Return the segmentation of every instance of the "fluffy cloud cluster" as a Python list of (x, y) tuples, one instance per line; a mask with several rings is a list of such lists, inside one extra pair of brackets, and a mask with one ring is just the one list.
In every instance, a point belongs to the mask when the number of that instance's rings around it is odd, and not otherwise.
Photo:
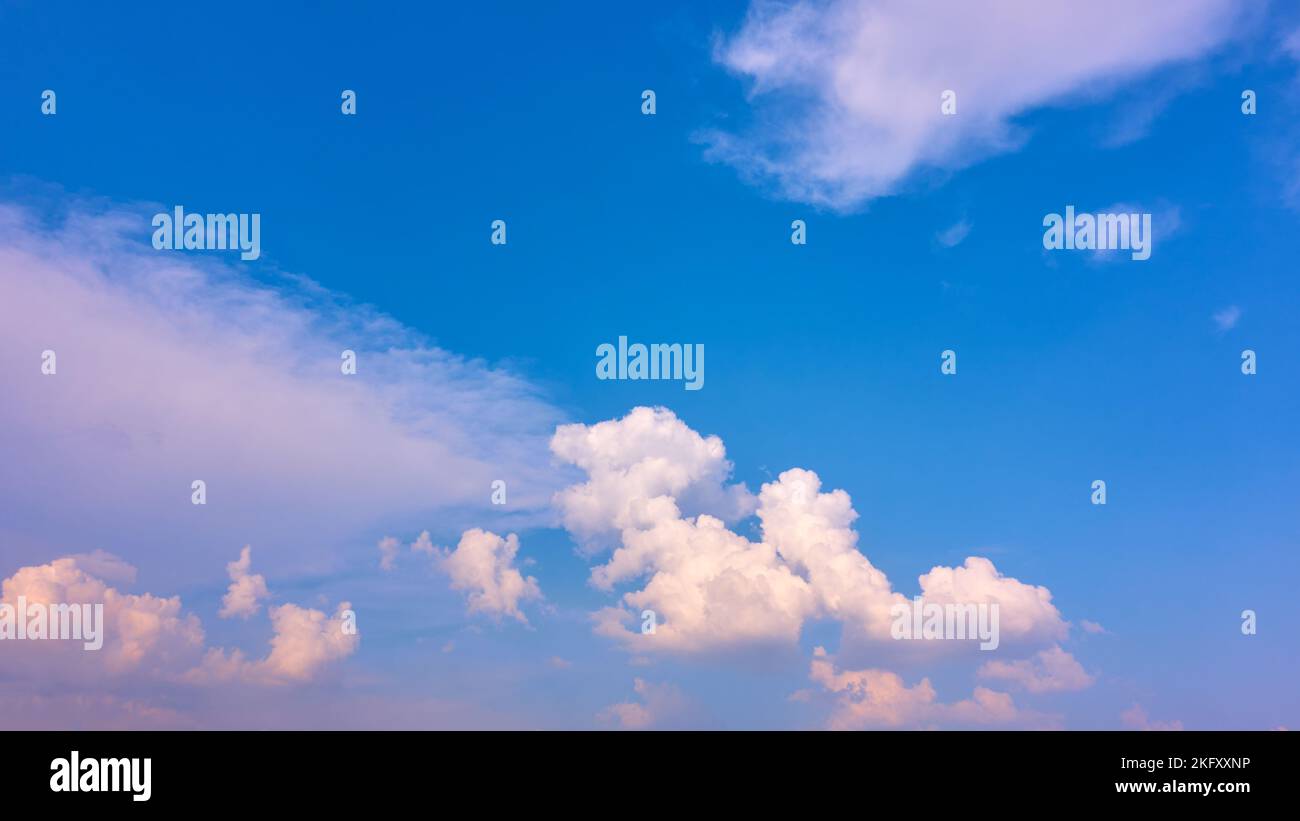
[[(794, 645), (808, 620), (826, 618), (841, 621), (850, 640), (890, 641), (891, 607), (908, 601), (857, 547), (856, 514), (844, 490), (823, 491), (816, 473), (796, 468), (763, 485), (756, 501), (761, 537), (757, 542), (729, 528), (723, 518), (704, 512), (687, 517), (674, 492), (687, 491), (725, 506), (725, 515), (736, 516), (738, 500), (750, 498), (743, 487), (725, 485), (729, 469), (721, 440), (701, 437), (666, 409), (636, 408), (621, 420), (560, 427), (552, 444), (555, 454), (585, 470), (589, 479), (556, 495), (556, 503), (577, 538), (617, 531), (617, 546), (605, 563), (592, 569), (591, 582), (602, 590), (645, 579), (644, 586), (623, 594), (620, 605), (596, 613), (597, 631), (641, 652), (699, 653), (765, 644)], [(926, 603), (998, 603), (1003, 641), (1063, 638), (1068, 627), (1051, 601), (1050, 591), (1001, 575), (989, 560), (972, 557), (961, 568), (936, 567), (918, 579)], [(641, 634), (639, 614), (645, 610), (655, 610), (657, 626), (652, 637)]]
[(246, 619), (255, 614), (260, 607), (260, 601), (270, 596), (263, 575), (249, 573), (251, 565), (251, 546), (246, 546), (242, 549), (239, 560), (227, 564), (227, 570), (231, 583), (226, 594), (223, 598), (219, 616), (223, 618), (239, 617)]
[[(714, 57), (729, 70), (752, 81), (750, 99), (759, 107), (757, 124), (747, 133), (706, 132), (709, 157), (733, 164), (746, 176), (771, 183), (784, 197), (846, 209), (891, 192), (920, 168), (957, 168), (1023, 142), (1013, 120), (1023, 112), (1073, 96), (1084, 98), (1164, 65), (1201, 56), (1230, 36), (1241, 9), (1229, 0), (1188, 0), (1134, 4), (1116, 0), (1095, 0), (1084, 10), (1063, 0), (919, 3), (908, 0), (839, 0), (777, 4), (755, 0), (738, 34), (719, 43)], [(946, 117), (940, 110), (941, 94), (948, 89), (957, 92), (957, 114)]]
[[(237, 681), (256, 685), (307, 682), (327, 664), (351, 654), (359, 644), (358, 632), (344, 629), (344, 614), (351, 606), (343, 602), (332, 619), (321, 611), (287, 604), (270, 609), (273, 633), (267, 658), (249, 662), (240, 650), (205, 649), (205, 635), (197, 615), (183, 613), (180, 598), (121, 592), (90, 573), (95, 569), (130, 581), (135, 569), (104, 553), (58, 558), (47, 564), (21, 568), (2, 582), (0, 600), (13, 606), (22, 595), (28, 604), (104, 604), (103, 647), (95, 651), (84, 650), (82, 642), (55, 640), (6, 642), (5, 653), (0, 656), (0, 672), (7, 676), (96, 686), (107, 678), (125, 681), (200, 684)], [(238, 561), (228, 564), (233, 582), (223, 602), (222, 612), (241, 616), (267, 595), (264, 581), (247, 589), (251, 556), (246, 546)]]
[(97, 651), (86, 651), (78, 641), (6, 641), (0, 659), (0, 669), (7, 675), (93, 681), (104, 676), (168, 677), (195, 658), (204, 644), (204, 632), (196, 615), (182, 613), (181, 598), (123, 593), (87, 572), (82, 565), (105, 567), (113, 562), (128, 577), (135, 571), (101, 552), (92, 558), (75, 556), (59, 558), (43, 565), (22, 567), (0, 585), (0, 600), (15, 607), (21, 595), (28, 605), (103, 604), (103, 646)]

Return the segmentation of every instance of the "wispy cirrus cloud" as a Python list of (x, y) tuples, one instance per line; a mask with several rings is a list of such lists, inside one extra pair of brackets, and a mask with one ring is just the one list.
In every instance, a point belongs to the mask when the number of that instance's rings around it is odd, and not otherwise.
[(939, 232), (936, 236), (936, 240), (944, 247), (949, 248), (957, 246), (967, 238), (973, 226), (967, 219), (964, 218), (951, 226)]
[(1221, 332), (1225, 332), (1235, 327), (1240, 319), (1242, 312), (1239, 306), (1231, 305), (1213, 313), (1212, 319), (1217, 329)]
[[(250, 711), (222, 694), (240, 692), (270, 726), (296, 716), (289, 726), (337, 725), (333, 708), (290, 707), (285, 688), (326, 687), (330, 671), (356, 650), (359, 632), (343, 631), (347, 601), (326, 609), (282, 602), (255, 620), (270, 593), (267, 578), (300, 580), (372, 565), (375, 534), (433, 514), (453, 528), (488, 511), (492, 480), (511, 481), (511, 513), (497, 511), (493, 521), (546, 522), (550, 494), (562, 484), (546, 448), (560, 414), (523, 377), (439, 348), (415, 329), (302, 278), (206, 255), (155, 251), (149, 244), (151, 205), (120, 206), (72, 197), (61, 191), (23, 189), (0, 204), (0, 369), (6, 400), (0, 403), (0, 539), (4, 544), (6, 596), (35, 592), (65, 600), (104, 600), (110, 627), (101, 653), (71, 652), (57, 643), (14, 642), (4, 655), (0, 700), (29, 710), (0, 716), (5, 726), (244, 726)], [(236, 623), (219, 627), (221, 646), (211, 646), (197, 613), (182, 606), (180, 596), (125, 592), (138, 583), (141, 590), (212, 590), (222, 601), (211, 612)], [(265, 652), (245, 648), (268, 623), (271, 639)], [(191, 504), (191, 482), (205, 481), (207, 505)], [(344, 349), (358, 354), (355, 376), (339, 368)], [(231, 562), (230, 545), (257, 545), (257, 573), (249, 547)], [(43, 351), (56, 354), (56, 373), (42, 373)], [(64, 558), (68, 544), (88, 544), (97, 549)], [(225, 565), (229, 582), (223, 595), (215, 570)]]
[[(545, 444), (559, 415), (524, 378), (447, 351), (392, 318), (324, 290), (303, 278), (264, 271), (260, 279), (221, 258), (156, 251), (150, 246), (149, 206), (113, 207), (59, 195), (49, 209), (0, 203), (0, 366), (6, 397), (0, 405), (0, 447), (15, 470), (0, 470), (1, 529), (17, 560), (46, 560), (61, 544), (94, 542), (153, 574), (165, 555), (170, 575), (199, 582), (230, 543), (262, 545), (259, 562), (270, 572), (321, 573), (339, 569), (353, 550), (358, 564), (381, 522), (403, 523), (438, 510), (452, 525), (488, 508), (491, 481), (509, 479), (513, 514), (542, 520), (557, 480)], [(357, 374), (344, 375), (339, 364), (344, 350), (357, 353)], [(207, 505), (191, 505), (191, 482), (206, 482)], [(41, 373), (42, 354), (49, 349), (57, 356), (54, 376)], [(78, 516), (67, 516), (69, 500), (76, 500)], [(173, 546), (189, 544), (179, 563)]]

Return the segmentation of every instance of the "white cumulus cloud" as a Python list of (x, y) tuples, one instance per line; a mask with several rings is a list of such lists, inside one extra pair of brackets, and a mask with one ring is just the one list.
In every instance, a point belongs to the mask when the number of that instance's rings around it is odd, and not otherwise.
[[(817, 474), (795, 467), (762, 487), (756, 501), (761, 538), (754, 542), (708, 511), (686, 516), (674, 493), (694, 489), (704, 474), (714, 502), (734, 516), (736, 500), (749, 497), (743, 487), (726, 485), (728, 466), (720, 439), (700, 437), (666, 409), (637, 408), (622, 419), (560, 428), (552, 445), (558, 457), (577, 463), (589, 476), (588, 481), (557, 494), (557, 504), (579, 540), (596, 530), (617, 530), (616, 546), (606, 562), (592, 569), (591, 583), (600, 590), (613, 591), (618, 585), (642, 585), (622, 595), (619, 604), (595, 613), (596, 631), (637, 652), (693, 653), (763, 645), (795, 645), (806, 622), (822, 617), (840, 621), (851, 639), (890, 641), (891, 607), (908, 601), (858, 548), (851, 500), (844, 490), (823, 491)], [(918, 579), (924, 600), (939, 603), (994, 603), (999, 604), (1002, 640), (1041, 642), (1062, 638), (1068, 630), (1047, 589), (1001, 575), (990, 560), (971, 556), (961, 568), (935, 567)], [(642, 634), (640, 615), (647, 609), (656, 612), (655, 633)]]

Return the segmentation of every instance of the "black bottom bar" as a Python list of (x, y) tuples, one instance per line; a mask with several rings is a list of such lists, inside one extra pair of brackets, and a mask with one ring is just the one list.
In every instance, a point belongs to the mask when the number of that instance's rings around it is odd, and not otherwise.
[[(661, 809), (680, 816), (686, 794), (692, 803), (770, 811), (774, 806), (844, 805), (880, 809), (879, 799), (913, 800), (923, 805), (1037, 798), (1056, 799), (1057, 806), (1199, 804), (1219, 811), (1262, 800), (1281, 806), (1293, 805), (1298, 744), (1288, 732), (1036, 732), (780, 733), (103, 732), (12, 732), (1, 735), (0, 780), (7, 800), (16, 798), (49, 808), (150, 810), (284, 807), (331, 809), (386, 806), (393, 802), (419, 802), (431, 814), (499, 811), (514, 807), (551, 813)], [(70, 790), (74, 751), (79, 776), (77, 792)], [(85, 792), (82, 785), (110, 791)]]

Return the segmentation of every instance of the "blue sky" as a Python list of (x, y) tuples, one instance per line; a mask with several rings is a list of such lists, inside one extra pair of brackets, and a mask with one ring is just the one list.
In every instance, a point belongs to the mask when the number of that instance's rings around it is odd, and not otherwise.
[[(888, 192), (844, 202), (811, 201), (711, 151), (712, 134), (815, 126), (779, 76), (744, 71), (725, 52), (764, 22), (744, 3), (702, 2), (641, 7), (485, 5), (421, 9), (106, 7), (10, 4), (0, 16), (0, 147), (10, 207), (135, 214), (146, 251), (150, 214), (172, 207), (262, 214), (262, 260), (230, 264), (248, 286), (301, 298), (284, 274), (307, 277), (349, 306), (366, 306), (428, 343), (528, 385), (527, 436), (548, 437), (556, 424), (620, 419), (636, 406), (665, 406), (695, 432), (721, 437), (737, 480), (754, 492), (793, 466), (852, 497), (860, 550), (908, 597), (929, 569), (987, 555), (1004, 575), (1047, 588), (1071, 629), (1063, 646), (1096, 681), (1068, 692), (1016, 694), (1016, 704), (1070, 728), (1118, 728), (1131, 708), (1191, 728), (1269, 728), (1298, 721), (1295, 648), (1300, 436), (1296, 428), (1299, 291), (1292, 257), (1300, 163), (1300, 64), (1286, 46), (1300, 22), (1284, 7), (1238, 14), (1223, 37), (1180, 31), (1189, 52), (1159, 56), (1160, 20), (1117, 67), (1004, 102), (1013, 136), (997, 147), (962, 138), (888, 183)], [(256, 653), (272, 633), (264, 622), (218, 620), (224, 566), (246, 542), (281, 601), (353, 603), (363, 634), (359, 649), (297, 696), (304, 708), (277, 719), (276, 692), (244, 694), (255, 722), (331, 727), (348, 708), (360, 724), (589, 727), (611, 722), (608, 704), (644, 702), (650, 726), (822, 727), (834, 705), (789, 696), (805, 687), (814, 646), (840, 652), (835, 619), (811, 619), (788, 655), (638, 658), (593, 633), (589, 614), (618, 599), (587, 584), (591, 566), (546, 501), (568, 473), (526, 450), (533, 478), (503, 474), (526, 509), (504, 512), (455, 500), (381, 509), (288, 545), (309, 504), (265, 523), (237, 507), (203, 511), (222, 523), (151, 524), (155, 501), (98, 515), (95, 499), (68, 499), (89, 512), (79, 521), (10, 501), (0, 575), (96, 548), (137, 567), (136, 590), (177, 596), (202, 619), (209, 643)], [(468, 526), (519, 534), (521, 568), (544, 592), (523, 624), (471, 614), (441, 573), (404, 551), (397, 573), (379, 571), (376, 541), (387, 535), (453, 547)], [(1149, 261), (1042, 249), (1042, 217), (1070, 205), (1098, 212), (1120, 203), (1154, 215), (1154, 250)], [(703, 343), (707, 385), (596, 380), (594, 348), (617, 339)], [(125, 683), (118, 696), (150, 700), (206, 727), (233, 722), (217, 695)], [(910, 686), (928, 675), (945, 703), (967, 697), (976, 681), (968, 657), (899, 672)], [(7, 489), (32, 473), (60, 483), (31, 450), (9, 461)], [(1203, 2), (1187, 15), (1217, 22), (1226, 4)], [(488, 242), (492, 219), (508, 221), (508, 245)], [(941, 350), (958, 351), (958, 375), (939, 373)], [(40, 116), (40, 93), (57, 90), (58, 115)], [(340, 115), (339, 92), (357, 91), (357, 116)], [(1259, 634), (1242, 636), (1241, 610), (1258, 612)], [(1107, 481), (1107, 505), (1088, 503), (1092, 480)], [(807, 221), (808, 245), (790, 243), (791, 220)], [(1258, 352), (1258, 375), (1240, 373), (1244, 348)], [(1258, 114), (1241, 114), (1241, 91), (1257, 91)], [(636, 699), (634, 678), (671, 689)], [(970, 230), (949, 248), (938, 237), (961, 222)], [(840, 656), (841, 669), (876, 667), (872, 658)], [(657, 92), (655, 116), (640, 113), (644, 88)], [(1234, 308), (1240, 318), (1226, 328), (1213, 317)], [(251, 413), (259, 395), (231, 398)], [(956, 118), (981, 116), (965, 101)]]

